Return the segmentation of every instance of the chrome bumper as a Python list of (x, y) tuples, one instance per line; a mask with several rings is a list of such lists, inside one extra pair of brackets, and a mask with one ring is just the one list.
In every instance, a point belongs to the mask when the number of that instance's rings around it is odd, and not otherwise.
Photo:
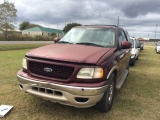
[(17, 79), (22, 90), (29, 93), (43, 98), (49, 100), (63, 104), (72, 106), (77, 107), (89, 107), (94, 105), (98, 102), (100, 101), (103, 96), (104, 92), (107, 90), (108, 86), (109, 85), (107, 85), (100, 87), (89, 88), (87, 87), (77, 87), (64, 85), (56, 84), (49, 82), (41, 82), (37, 80), (34, 79), (34, 80), (23, 77), (17, 74)]

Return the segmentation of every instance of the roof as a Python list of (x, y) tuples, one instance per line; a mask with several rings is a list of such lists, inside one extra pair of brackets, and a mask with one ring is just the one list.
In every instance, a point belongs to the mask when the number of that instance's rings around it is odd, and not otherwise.
[(57, 32), (57, 29), (47, 28), (39, 26), (40, 27), (35, 27), (23, 30), (21, 31), (26, 32), (43, 32), (54, 33), (58, 33), (56, 32), (63, 34), (63, 31), (62, 30), (58, 30)]
[(87, 25), (79, 26), (75, 26), (75, 27), (88, 28), (88, 27), (91, 28), (117, 28), (124, 29), (116, 25), (104, 25), (98, 24), (100, 25)]

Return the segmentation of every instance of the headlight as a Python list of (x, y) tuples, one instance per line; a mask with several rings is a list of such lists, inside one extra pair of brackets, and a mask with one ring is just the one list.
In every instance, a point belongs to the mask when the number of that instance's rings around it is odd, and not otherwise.
[(82, 68), (79, 72), (78, 71), (77, 78), (89, 79), (96, 78), (102, 78), (103, 77), (103, 73), (104, 73), (102, 68)]
[(135, 54), (131, 54), (131, 58), (134, 58), (135, 56)]
[(24, 69), (27, 69), (27, 60), (24, 58), (23, 57), (22, 66)]

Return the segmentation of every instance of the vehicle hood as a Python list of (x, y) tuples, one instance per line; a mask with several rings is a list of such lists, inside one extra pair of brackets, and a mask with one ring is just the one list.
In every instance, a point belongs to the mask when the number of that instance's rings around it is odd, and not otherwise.
[(80, 45), (72, 44), (52, 44), (50, 45), (49, 45), (34, 49), (27, 53), (26, 55), (31, 57), (44, 58), (56, 60), (63, 61), (74, 62), (79, 63), (83, 63), (96, 64), (101, 57), (109, 51), (112, 49), (110, 48), (99, 47), (93, 46)]

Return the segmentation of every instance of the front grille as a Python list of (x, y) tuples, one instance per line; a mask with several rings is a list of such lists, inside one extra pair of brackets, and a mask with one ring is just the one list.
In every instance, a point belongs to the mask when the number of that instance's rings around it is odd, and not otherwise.
[(57, 65), (53, 64), (49, 64), (32, 61), (30, 61), (28, 62), (29, 66), (29, 70), (31, 74), (39, 75), (42, 76), (52, 78), (65, 79), (69, 79), (71, 76), (74, 70), (74, 68), (73, 67), (65, 66)]

